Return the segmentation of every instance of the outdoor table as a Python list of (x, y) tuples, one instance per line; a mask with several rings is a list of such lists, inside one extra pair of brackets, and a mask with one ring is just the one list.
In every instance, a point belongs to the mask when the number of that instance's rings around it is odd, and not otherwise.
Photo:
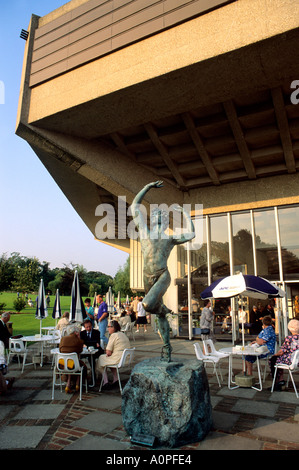
[[(83, 357), (91, 356), (97, 353), (98, 349), (94, 349), (90, 350), (89, 348), (85, 348), (85, 346), (80, 354), (80, 357), (85, 358)], [(91, 387), (93, 387), (95, 386), (94, 369), (94, 361), (90, 361), (91, 363), (92, 380), (92, 384)], [(54, 348), (49, 352), (54, 355), (60, 353), (59, 348)]]
[[(43, 364), (43, 343), (49, 341), (50, 341), (53, 339), (52, 335), (34, 335), (30, 336), (24, 336), (20, 339), (25, 343), (25, 347), (27, 347), (27, 343), (30, 342), (36, 342), (40, 343), (41, 347), (41, 361), (40, 365), (42, 368)], [(23, 371), (25, 364), (24, 362), (22, 371)]]
[(233, 356), (240, 356), (251, 355), (257, 357), (257, 364), (258, 376), (259, 382), (258, 380), (259, 387), (251, 386), (251, 388), (261, 392), (262, 388), (262, 382), (260, 369), (259, 356), (266, 353), (263, 351), (261, 352), (256, 349), (251, 347), (252, 346), (248, 346), (243, 349), (237, 349), (234, 347), (229, 347), (220, 349), (219, 352), (221, 352), (229, 354), (229, 365), (228, 384), (228, 388), (231, 389), (239, 388), (239, 385), (231, 386), (237, 383), (232, 380), (232, 360)]

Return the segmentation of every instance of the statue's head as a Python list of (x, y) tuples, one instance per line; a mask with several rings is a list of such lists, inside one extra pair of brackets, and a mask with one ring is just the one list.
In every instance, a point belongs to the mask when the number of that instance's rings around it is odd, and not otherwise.
[(150, 219), (151, 227), (152, 230), (162, 229), (163, 231), (167, 229), (169, 225), (169, 216), (168, 212), (165, 211), (158, 208), (155, 208), (151, 213)]

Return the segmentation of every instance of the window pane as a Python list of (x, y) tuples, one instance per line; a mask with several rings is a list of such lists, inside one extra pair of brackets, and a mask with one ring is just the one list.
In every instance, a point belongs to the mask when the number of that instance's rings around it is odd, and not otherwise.
[(210, 217), (211, 243), (211, 259), (212, 281), (214, 281), (222, 277), (230, 275), (229, 256), (228, 226), (227, 221), (227, 215), (222, 215), (224, 216)]
[(277, 241), (275, 221), (274, 209), (270, 209), (263, 211), (255, 211), (254, 214), (255, 234), (256, 246), (257, 270), (257, 274), (271, 280), (279, 280), (279, 269), (278, 258)]
[(299, 207), (294, 206), (287, 208), (279, 208), (278, 210), (281, 244), (282, 258), (284, 279), (291, 280), (299, 279), (299, 240), (298, 236), (299, 232)]
[(254, 267), (253, 254), (252, 241), (251, 224), (250, 213), (243, 212), (245, 213), (236, 213), (232, 214), (232, 223), (233, 245), (234, 273), (235, 274), (240, 272), (244, 274), (254, 274)]

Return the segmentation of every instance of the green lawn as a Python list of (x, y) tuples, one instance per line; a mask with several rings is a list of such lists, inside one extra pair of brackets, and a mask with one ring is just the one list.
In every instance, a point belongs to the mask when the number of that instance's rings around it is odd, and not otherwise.
[[(40, 329), (40, 320), (35, 318), (35, 307), (31, 308), (28, 306), (18, 314), (16, 313), (12, 313), (10, 320), (13, 324), (13, 334), (16, 335), (22, 334), (23, 335), (33, 335), (39, 333)], [(13, 305), (13, 301), (17, 299), (17, 294), (9, 292), (2, 292), (0, 295), (0, 303), (6, 303), (6, 305), (3, 310), (12, 312), (14, 311)], [(50, 296), (50, 307), (48, 311), (48, 317), (42, 320), (42, 326), (52, 326), (56, 324), (56, 322), (52, 317), (52, 312), (55, 300), (55, 296)], [(60, 299), (61, 303), (62, 313), (70, 310), (71, 296), (61, 296)], [(35, 306), (35, 301), (36, 295), (29, 295)]]

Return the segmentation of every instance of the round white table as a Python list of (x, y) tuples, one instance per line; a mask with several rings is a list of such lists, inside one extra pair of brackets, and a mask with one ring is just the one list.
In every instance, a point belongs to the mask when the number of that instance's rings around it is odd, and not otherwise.
[[(41, 361), (40, 365), (42, 368), (43, 364), (43, 343), (49, 341), (53, 340), (53, 336), (51, 335), (41, 335), (37, 334), (37, 335), (28, 336), (24, 336), (20, 338), (25, 344), (25, 347), (27, 347), (27, 343), (30, 342), (39, 342), (41, 345)], [(22, 374), (24, 369), (25, 363), (25, 361), (23, 361)]]
[(262, 388), (262, 382), (260, 368), (259, 357), (265, 353), (264, 351), (260, 351), (257, 349), (250, 346), (246, 346), (243, 348), (229, 347), (220, 349), (219, 352), (225, 353), (229, 355), (229, 365), (228, 384), (228, 388), (231, 389), (239, 388), (240, 385), (231, 386), (237, 383), (232, 380), (232, 373), (233, 375), (232, 366), (232, 360), (233, 356), (241, 356), (244, 358), (245, 355), (249, 355), (256, 356), (257, 360), (258, 380), (259, 387), (251, 386), (251, 388), (261, 392)]

